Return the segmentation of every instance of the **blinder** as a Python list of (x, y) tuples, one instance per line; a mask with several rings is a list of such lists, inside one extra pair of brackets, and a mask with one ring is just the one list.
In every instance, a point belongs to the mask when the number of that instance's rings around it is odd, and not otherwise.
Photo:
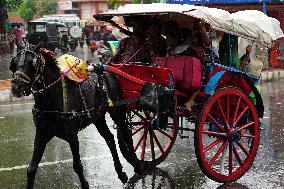
[[(17, 65), (18, 67), (22, 67), (24, 66), (26, 62), (25, 62), (27, 57), (27, 53), (30, 53), (32, 56), (32, 66), (37, 70), (39, 60), (39, 56), (35, 53), (32, 51), (27, 49), (23, 49), (17, 53), (17, 56), (12, 58), (11, 60), (9, 69), (13, 72), (13, 76), (14, 76), (16, 80), (26, 83), (30, 83), (31, 82), (31, 78), (28, 75), (21, 71), (17, 71)], [(15, 60), (19, 57), (19, 61)]]
[(32, 61), (32, 64), (35, 69), (36, 69), (38, 65), (37, 65), (39, 57), (37, 54), (32, 51), (25, 49), (21, 51), (20, 51), (17, 56), (20, 54), (20, 59), (18, 63), (19, 68), (20, 67), (24, 66), (26, 57), (26, 54), (27, 52), (32, 54), (34, 57)]

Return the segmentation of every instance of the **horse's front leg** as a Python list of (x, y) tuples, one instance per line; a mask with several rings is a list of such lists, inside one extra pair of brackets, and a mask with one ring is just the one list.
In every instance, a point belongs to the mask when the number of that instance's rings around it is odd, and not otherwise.
[(34, 141), (34, 148), (32, 158), (30, 163), (27, 169), (27, 177), (26, 188), (28, 189), (32, 189), (34, 184), (35, 177), (37, 170), (39, 164), (42, 158), (43, 154), (45, 150), (46, 144), (54, 137), (45, 135), (38, 129), (36, 129), (36, 133)]
[(113, 158), (115, 169), (118, 175), (118, 177), (121, 181), (123, 184), (127, 183), (128, 178), (125, 172), (122, 171), (122, 166), (120, 161), (118, 155), (114, 138), (113, 134), (110, 131), (107, 125), (105, 120), (105, 116), (101, 116), (95, 123), (95, 124), (97, 127), (98, 131), (100, 134), (105, 140), (111, 152)]
[(89, 185), (86, 179), (85, 178), (83, 171), (83, 167), (80, 158), (79, 147), (79, 143), (77, 134), (71, 134), (73, 135), (69, 138), (68, 142), (70, 146), (72, 152), (73, 158), (73, 168), (75, 172), (79, 177), (81, 184), (82, 189), (88, 189), (89, 187)]

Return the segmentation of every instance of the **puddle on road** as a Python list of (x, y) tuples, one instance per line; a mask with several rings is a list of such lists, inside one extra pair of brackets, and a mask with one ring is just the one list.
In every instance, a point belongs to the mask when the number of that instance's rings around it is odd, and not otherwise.
[[(187, 139), (182, 140), (178, 138), (171, 152), (166, 160), (158, 166), (159, 168), (153, 172), (149, 172), (145, 175), (140, 177), (135, 176), (132, 168), (120, 154), (120, 158), (126, 172), (130, 179), (127, 185), (124, 187), (118, 179), (114, 169), (111, 155), (104, 141), (94, 126), (90, 126), (79, 134), (81, 148), (80, 149), (85, 175), (90, 184), (90, 188), (112, 189), (129, 188), (164, 188), (171, 189), (175, 188), (180, 189), (243, 189), (258, 189), (272, 188), (277, 189), (284, 188), (284, 128), (283, 124), (284, 120), (284, 82), (276, 82), (263, 84), (263, 98), (265, 105), (265, 116), (263, 120), (264, 128), (261, 132), (261, 141), (257, 156), (251, 169), (240, 179), (235, 183), (228, 185), (223, 185), (215, 182), (207, 178), (202, 172), (199, 167), (195, 157), (192, 135)], [(0, 188), (10, 189), (19, 188), (24, 188), (26, 176), (26, 167), (30, 160), (33, 147), (33, 142), (35, 129), (32, 123), (31, 104), (8, 106), (0, 106), (0, 147), (1, 151), (0, 156)], [(67, 143), (57, 139), (53, 139), (48, 145), (42, 161), (44, 164), (40, 166), (36, 177), (35, 188), (80, 188), (80, 182), (72, 167), (72, 156)], [(110, 128), (114, 135), (117, 131)], [(6, 170), (2, 168), (10, 168), (12, 169)]]

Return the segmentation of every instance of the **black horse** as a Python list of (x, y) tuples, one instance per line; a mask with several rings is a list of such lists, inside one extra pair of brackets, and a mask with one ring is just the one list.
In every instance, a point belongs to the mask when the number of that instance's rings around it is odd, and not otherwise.
[(85, 128), (91, 123), (95, 124), (100, 134), (105, 140), (111, 152), (118, 177), (125, 184), (128, 179), (126, 173), (122, 171), (122, 167), (117, 152), (114, 137), (107, 126), (105, 119), (105, 114), (107, 110), (118, 127), (118, 140), (121, 152), (128, 162), (134, 167), (134, 171), (140, 174), (142, 170), (138, 159), (135, 154), (131, 135), (131, 131), (127, 126), (125, 120), (126, 115), (124, 106), (108, 108), (108, 102), (109, 98), (113, 101), (121, 100), (121, 94), (119, 84), (113, 75), (106, 73), (98, 74), (82, 83), (78, 83), (65, 77), (64, 80), (62, 74), (56, 64), (56, 60), (51, 52), (45, 49), (37, 48), (34, 50), (28, 49), (21, 50), (11, 61), (10, 69), (13, 73), (14, 77), (12, 81), (12, 92), (14, 96), (19, 97), (33, 93), (35, 101), (33, 109), (33, 119), (36, 129), (36, 133), (34, 143), (34, 149), (32, 159), (27, 170), (27, 188), (33, 188), (35, 175), (45, 149), (47, 143), (55, 136), (61, 138), (69, 143), (73, 157), (73, 166), (74, 170), (79, 176), (82, 188), (88, 188), (89, 186), (84, 176), (79, 151), (79, 144), (77, 135), (79, 131)]

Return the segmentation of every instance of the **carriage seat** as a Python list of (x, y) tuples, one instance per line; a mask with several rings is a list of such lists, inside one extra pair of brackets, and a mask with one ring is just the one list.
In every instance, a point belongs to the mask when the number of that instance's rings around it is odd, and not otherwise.
[(194, 57), (188, 56), (174, 56), (170, 57), (159, 57), (155, 63), (159, 66), (164, 68), (168, 68), (173, 70), (174, 77), (176, 89), (185, 92), (190, 93), (195, 91), (201, 88), (202, 67), (201, 62), (200, 60)]

